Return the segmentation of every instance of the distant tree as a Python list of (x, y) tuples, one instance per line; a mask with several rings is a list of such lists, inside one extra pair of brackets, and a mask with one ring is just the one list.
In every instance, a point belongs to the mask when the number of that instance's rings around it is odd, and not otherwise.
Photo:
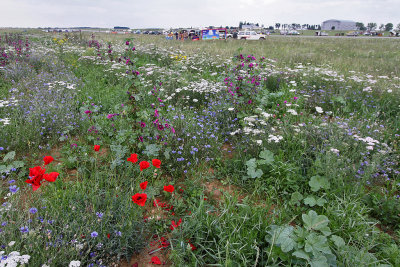
[(321, 25), (316, 25), (317, 27), (316, 28), (317, 30), (321, 30)]
[(268, 29), (272, 31), (273, 29), (274, 31), (274, 27), (273, 26), (269, 26)]
[(360, 22), (356, 22), (356, 26), (357, 30), (364, 31), (367, 29), (364, 24), (365, 23)]
[(259, 23), (256, 23), (255, 26), (259, 27)]
[(335, 30), (335, 26), (333, 26), (332, 25), (331, 30)]
[(385, 27), (385, 25), (384, 24), (380, 24), (379, 29), (380, 31), (384, 31)]
[(385, 26), (385, 31), (391, 31), (393, 28), (393, 23), (387, 23)]
[(368, 31), (369, 29), (371, 31), (376, 29), (377, 25), (376, 23), (371, 22), (367, 24)]
[(227, 29), (229, 29), (229, 26), (224, 27)]
[(275, 28), (279, 29), (281, 25), (280, 23), (276, 23), (275, 26)]
[(239, 24), (239, 29), (242, 29), (243, 23), (241, 20)]
[(397, 23), (396, 30), (400, 31), (400, 22), (398, 25)]
[(248, 23), (247, 21), (246, 25), (250, 25), (249, 21)]

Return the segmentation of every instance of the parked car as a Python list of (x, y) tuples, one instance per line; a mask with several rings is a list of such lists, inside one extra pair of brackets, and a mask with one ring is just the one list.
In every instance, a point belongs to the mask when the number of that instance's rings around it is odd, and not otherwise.
[(346, 32), (346, 36), (358, 36), (359, 35), (358, 32), (354, 31), (352, 31), (347, 33)]
[(238, 34), (238, 39), (251, 40), (264, 40), (266, 39), (266, 35), (262, 34), (257, 34), (257, 32), (253, 31), (240, 31)]
[(325, 32), (320, 31), (316, 31), (315, 34), (315, 36), (329, 36), (329, 34)]
[(300, 33), (299, 32), (295, 30), (292, 30), (287, 33), (289, 35), (300, 35)]

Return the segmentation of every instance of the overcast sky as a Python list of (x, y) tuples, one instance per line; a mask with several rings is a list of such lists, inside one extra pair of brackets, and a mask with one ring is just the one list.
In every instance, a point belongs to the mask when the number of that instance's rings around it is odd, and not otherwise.
[(125, 26), (132, 28), (140, 28), (157, 27), (164, 28), (177, 27), (228, 26), (238, 26), (240, 21), (254, 22), (268, 26), (278, 23), (321, 24), (323, 20), (334, 19), (343, 19), (363, 22), (367, 24), (368, 22), (385, 23), (391, 22), (396, 26), (400, 21), (400, 0), (140, 0), (6, 0), (0, 0), (0, 27), (68, 27), (79, 26), (102, 27)]

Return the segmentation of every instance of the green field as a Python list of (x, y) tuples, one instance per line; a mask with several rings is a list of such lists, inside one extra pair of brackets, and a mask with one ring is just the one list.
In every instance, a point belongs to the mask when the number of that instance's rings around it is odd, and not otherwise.
[(264, 41), (167, 41), (162, 36), (94, 34), (53, 34), (33, 30), (9, 33), (2, 29), (0, 43), (0, 160), (1, 190), (0, 265), (13, 261), (30, 266), (133, 266), (151, 266), (159, 264), (176, 266), (400, 266), (400, 172), (399, 167), (400, 113), (400, 39), (291, 37), (271, 36)]

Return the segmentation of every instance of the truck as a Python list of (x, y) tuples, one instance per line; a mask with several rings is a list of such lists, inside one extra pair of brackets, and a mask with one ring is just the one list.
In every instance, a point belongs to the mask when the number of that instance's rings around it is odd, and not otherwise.
[(264, 40), (266, 39), (266, 35), (262, 34), (258, 34), (257, 32), (253, 31), (240, 31), (238, 34), (238, 39), (247, 40)]

